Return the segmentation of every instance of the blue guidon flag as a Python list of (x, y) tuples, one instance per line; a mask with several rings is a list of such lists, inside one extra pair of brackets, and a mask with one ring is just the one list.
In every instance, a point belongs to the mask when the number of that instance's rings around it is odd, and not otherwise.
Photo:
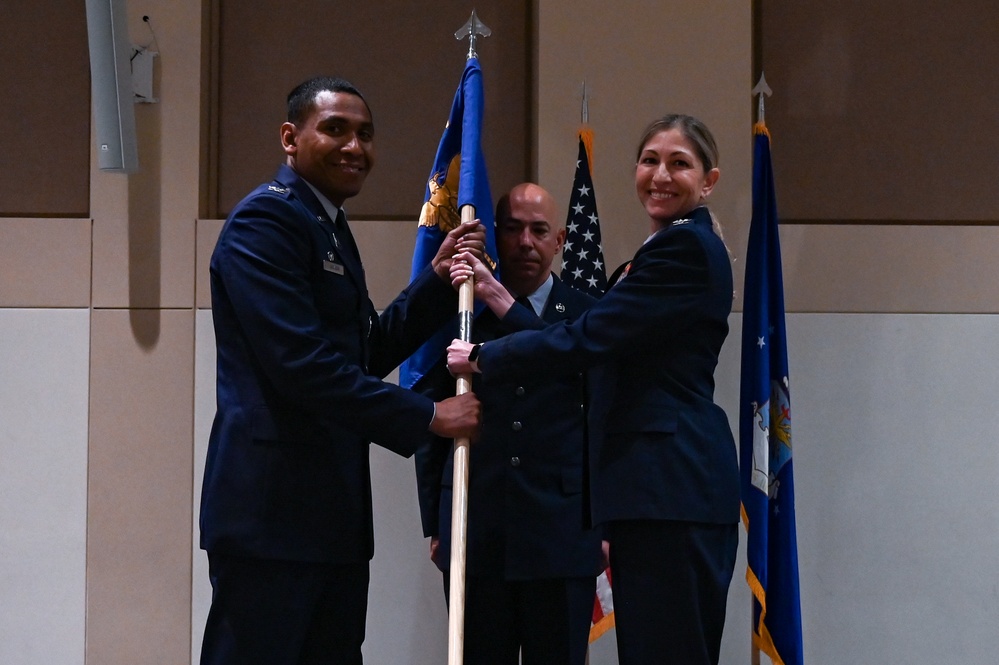
[(776, 201), (771, 162), (769, 132), (762, 121), (754, 126), (753, 208), (745, 271), (740, 410), (740, 454), (742, 517), (747, 533), (747, 580), (753, 596), (752, 638), (755, 645), (778, 665), (802, 665), (803, 654), (795, 518), (790, 399), (781, 262)]
[[(466, 63), (437, 152), (428, 182), (420, 217), (412, 264), (411, 281), (429, 265), (447, 234), (461, 223), (460, 208), (466, 205), (474, 206), (476, 216), (486, 228), (486, 260), (495, 269), (497, 265), (493, 205), (481, 143), (483, 104), (482, 73), (477, 58), (469, 58)], [(448, 343), (457, 336), (453, 327), (447, 326), (416, 351), (400, 368), (400, 385), (409, 389), (439, 360)]]

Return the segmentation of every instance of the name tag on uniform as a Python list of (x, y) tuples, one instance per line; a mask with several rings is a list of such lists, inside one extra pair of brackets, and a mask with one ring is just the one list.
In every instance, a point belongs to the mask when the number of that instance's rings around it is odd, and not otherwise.
[(335, 261), (333, 253), (329, 251), (328, 257), (323, 263), (324, 270), (340, 275), (345, 275), (345, 270), (344, 265)]

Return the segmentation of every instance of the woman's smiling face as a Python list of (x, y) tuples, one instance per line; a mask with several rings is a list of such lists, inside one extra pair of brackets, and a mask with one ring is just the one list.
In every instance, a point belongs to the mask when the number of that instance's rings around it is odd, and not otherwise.
[(718, 177), (718, 168), (706, 172), (693, 144), (677, 127), (654, 134), (645, 144), (640, 153), (636, 167), (636, 189), (639, 199), (655, 226), (660, 228), (685, 215), (702, 203), (711, 191)]

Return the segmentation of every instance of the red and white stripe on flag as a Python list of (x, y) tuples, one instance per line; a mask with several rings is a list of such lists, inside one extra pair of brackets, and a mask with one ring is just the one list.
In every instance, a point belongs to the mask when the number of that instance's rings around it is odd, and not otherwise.
[(608, 566), (597, 578), (592, 621), (589, 637), (589, 642), (594, 642), (609, 630), (615, 626), (612, 592), (611, 570)]

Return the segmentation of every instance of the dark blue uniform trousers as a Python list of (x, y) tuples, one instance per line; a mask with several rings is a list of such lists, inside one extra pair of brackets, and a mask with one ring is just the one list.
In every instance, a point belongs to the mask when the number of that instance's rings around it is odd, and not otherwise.
[[(468, 575), (466, 579), (465, 618), (463, 647), (464, 665), (581, 665), (585, 664), (595, 593), (595, 576), (512, 581)], [(444, 578), (446, 598), (449, 590), (449, 580), (446, 572)]]
[(659, 520), (612, 521), (609, 526), (612, 585), (617, 640), (620, 665), (717, 665), (726, 610), (728, 589), (734, 570), (738, 540), (738, 524), (712, 524)]
[(202, 649), (201, 665), (362, 665), (361, 645), (364, 639), (369, 575), (368, 562), (341, 565), (257, 559), (209, 553), (209, 562), (213, 596)]

